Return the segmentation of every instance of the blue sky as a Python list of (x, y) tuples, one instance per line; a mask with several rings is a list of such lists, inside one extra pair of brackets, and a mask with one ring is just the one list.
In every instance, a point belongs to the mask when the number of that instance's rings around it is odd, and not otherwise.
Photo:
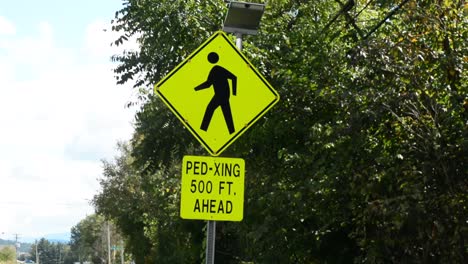
[(102, 176), (101, 159), (109, 160), (117, 154), (115, 146), (118, 141), (129, 139), (133, 130), (132, 125), (135, 109), (125, 108), (126, 103), (134, 99), (131, 85), (116, 85), (112, 70), (115, 65), (111, 63), (110, 56), (126, 49), (137, 49), (136, 40), (131, 40), (123, 47), (111, 47), (110, 43), (119, 35), (110, 30), (110, 21), (122, 6), (122, 0), (14, 0), (0, 0), (0, 200), (0, 238), (12, 238), (12, 234), (18, 233), (23, 237), (39, 237), (44, 235), (69, 232), (71, 227), (94, 210), (88, 202), (99, 189), (98, 179)]

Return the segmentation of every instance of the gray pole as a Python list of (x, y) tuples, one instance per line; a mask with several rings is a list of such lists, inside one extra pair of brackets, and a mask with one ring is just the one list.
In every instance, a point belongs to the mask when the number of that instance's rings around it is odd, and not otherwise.
[(206, 255), (206, 264), (214, 264), (215, 254), (215, 247), (216, 227), (216, 222), (214, 221), (208, 221), (207, 225), (207, 236)]
[(110, 240), (110, 224), (108, 220), (107, 223), (107, 234), (108, 250), (108, 264), (111, 264), (111, 255)]
[(18, 235), (20, 234), (15, 234), (15, 246), (16, 260), (18, 260), (19, 254), (18, 239)]
[[(214, 264), (215, 254), (215, 248), (216, 228), (216, 221), (208, 221), (207, 225), (207, 235), (206, 256), (206, 264)], [(242, 51), (242, 35), (241, 33), (237, 33), (235, 34), (236, 38), (236, 45), (238, 49)]]
[(36, 264), (39, 264), (39, 260), (38, 249), (38, 244), (36, 239), (35, 242), (36, 246), (35, 244), (36, 258)]
[(122, 238), (120, 242), (121, 244), (121, 264), (124, 264), (124, 244), (122, 240)]
[(237, 33), (235, 34), (236, 38), (236, 45), (238, 49), (242, 51), (242, 35), (241, 33)]

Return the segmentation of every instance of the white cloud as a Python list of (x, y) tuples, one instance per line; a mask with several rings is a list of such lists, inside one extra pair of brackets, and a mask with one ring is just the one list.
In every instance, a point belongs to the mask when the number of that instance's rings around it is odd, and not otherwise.
[(0, 35), (11, 35), (15, 34), (16, 30), (14, 24), (9, 21), (4, 17), (0, 16)]
[(138, 46), (136, 39), (138, 34), (134, 35), (122, 44), (118, 46), (114, 45), (114, 41), (118, 39), (123, 33), (117, 32), (111, 30), (111, 26), (107, 23), (103, 21), (99, 20), (89, 24), (86, 30), (86, 42), (85, 46), (88, 53), (94, 56), (105, 56), (109, 57), (115, 54), (119, 53), (125, 49), (128, 50), (136, 50)]
[[(0, 220), (1, 232), (20, 232), (26, 236), (66, 232), (80, 220), (94, 211), (87, 203), (99, 189), (97, 180), (102, 172), (100, 159), (111, 159), (116, 153), (115, 147), (118, 140), (127, 140), (133, 131), (131, 124), (134, 113), (132, 109), (123, 108), (131, 98), (132, 90), (129, 86), (116, 86), (109, 57), (119, 51), (106, 44), (113, 37), (98, 28), (105, 25), (98, 21), (89, 25), (84, 35), (84, 40), (81, 47), (59, 47), (56, 43), (57, 37), (52, 25), (45, 22), (39, 24), (33, 35), (20, 36), (18, 31), (14, 37), (4, 38), (0, 35), (0, 46), (3, 50), (0, 54), (0, 93), (0, 125), (0, 209), (2, 213)], [(0, 34), (5, 28), (0, 16)]]

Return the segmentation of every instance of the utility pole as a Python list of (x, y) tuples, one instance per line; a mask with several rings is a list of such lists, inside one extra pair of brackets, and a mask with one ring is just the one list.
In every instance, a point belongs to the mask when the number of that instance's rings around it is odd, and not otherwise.
[(36, 239), (35, 241), (35, 245), (36, 259), (36, 264), (39, 264), (39, 259), (38, 248), (38, 244)]
[(108, 220), (107, 223), (107, 234), (108, 250), (108, 264), (111, 264), (111, 249), (110, 242), (111, 244), (110, 237), (110, 224)]
[(16, 255), (16, 259), (18, 259), (18, 257), (19, 255), (18, 256), (19, 251), (18, 253), (19, 248), (18, 244), (19, 234), (15, 233), (17, 234), (13, 234), (15, 235), (15, 245)]
[(121, 248), (121, 264), (124, 264), (124, 244), (122, 239), (120, 240)]
[(61, 245), (59, 244), (57, 245), (59, 253), (57, 263), (58, 264), (62, 263), (61, 262)]

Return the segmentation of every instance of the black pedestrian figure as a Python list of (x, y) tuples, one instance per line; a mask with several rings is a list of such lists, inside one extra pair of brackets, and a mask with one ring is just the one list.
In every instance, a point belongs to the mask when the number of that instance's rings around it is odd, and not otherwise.
[[(228, 79), (232, 79), (232, 92), (235, 97), (236, 93), (237, 77), (227, 70), (219, 65), (215, 65), (211, 70), (206, 81), (201, 84), (195, 88), (195, 92), (196, 91), (208, 88), (213, 84), (214, 91), (214, 95), (207, 107), (204, 115), (202, 123), (200, 128), (205, 131), (207, 131), (209, 125), (214, 112), (216, 108), (221, 107), (224, 117), (226, 123), (230, 134), (231, 134), (235, 131), (229, 102), (230, 94), (230, 88), (229, 84)], [(219, 59), (218, 53), (212, 52), (208, 54), (208, 61), (213, 64), (217, 63)]]

